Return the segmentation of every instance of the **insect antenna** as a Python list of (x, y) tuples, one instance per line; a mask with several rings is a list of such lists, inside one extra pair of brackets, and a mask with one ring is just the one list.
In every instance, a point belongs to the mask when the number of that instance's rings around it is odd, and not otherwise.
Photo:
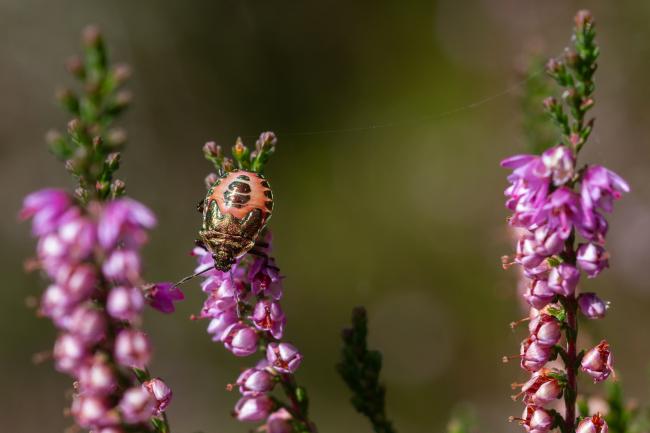
[(196, 277), (201, 275), (215, 268), (211, 266), (198, 272), (192, 275), (187, 276), (175, 283), (171, 288), (172, 289), (177, 287)]

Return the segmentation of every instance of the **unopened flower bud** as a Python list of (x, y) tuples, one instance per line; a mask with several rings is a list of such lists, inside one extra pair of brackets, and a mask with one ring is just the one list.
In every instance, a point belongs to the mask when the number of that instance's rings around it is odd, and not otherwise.
[(543, 368), (533, 374), (529, 381), (522, 386), (522, 391), (525, 395), (524, 399), (528, 404), (532, 404), (538, 406), (543, 406), (557, 399), (561, 396), (563, 390), (563, 386), (560, 380), (563, 374), (546, 368)]
[(581, 10), (577, 12), (577, 13), (574, 19), (577, 31), (582, 31), (585, 27), (593, 25), (593, 17), (590, 11), (586, 10)]
[(529, 330), (531, 337), (533, 337), (538, 344), (544, 347), (553, 347), (561, 339), (561, 324), (556, 318), (549, 314), (543, 312), (531, 319), (529, 326)]
[(595, 380), (593, 382), (600, 382), (606, 380), (613, 371), (612, 365), (613, 361), (609, 345), (604, 339), (595, 347), (589, 350), (584, 356), (581, 362), (581, 369)]
[(274, 404), (270, 397), (264, 394), (257, 396), (246, 396), (240, 399), (237, 403), (234, 411), (236, 418), (240, 421), (258, 422), (266, 419), (274, 408)]
[(520, 363), (522, 368), (528, 371), (533, 372), (537, 371), (543, 367), (548, 361), (551, 355), (551, 348), (544, 346), (533, 338), (529, 337), (522, 342), (520, 352), (521, 359)]
[(256, 143), (256, 147), (257, 151), (268, 151), (274, 148), (277, 142), (277, 138), (275, 134), (271, 131), (267, 131), (260, 134), (260, 136)]
[(220, 146), (215, 143), (217, 142), (211, 141), (205, 143), (203, 147), (203, 152), (206, 157), (207, 158), (211, 158), (218, 159), (223, 157), (222, 151)]
[(55, 343), (53, 353), (57, 370), (68, 373), (72, 373), (76, 368), (80, 366), (87, 353), (86, 347), (82, 339), (72, 334), (61, 334), (57, 339)]
[(206, 188), (208, 189), (210, 188), (217, 182), (218, 178), (217, 174), (213, 173), (211, 173), (206, 176), (205, 181)]
[(126, 422), (131, 423), (139, 423), (148, 421), (154, 412), (156, 403), (154, 398), (143, 386), (138, 386), (127, 389), (123, 396), (119, 403), (119, 408), (122, 415)]
[(107, 395), (111, 393), (117, 388), (118, 384), (117, 378), (114, 369), (108, 364), (104, 358), (100, 356), (96, 356), (91, 362), (80, 368), (78, 379), (81, 392), (92, 395)]
[(156, 401), (155, 409), (157, 414), (164, 412), (170, 403), (172, 398), (172, 391), (166, 383), (162, 379), (158, 378), (155, 378), (150, 380), (143, 383), (143, 385), (146, 389)]
[(582, 313), (589, 319), (599, 319), (604, 317), (608, 308), (608, 304), (602, 300), (594, 293), (590, 292), (586, 292), (579, 295), (578, 300), (578, 304)]
[(66, 62), (66, 69), (69, 73), (78, 78), (82, 78), (85, 76), (85, 72), (83, 62), (81, 58), (77, 56), (74, 56), (69, 58)]
[(605, 249), (602, 246), (592, 243), (581, 244), (577, 251), (577, 264), (588, 276), (590, 278), (596, 277), (600, 272), (609, 266), (608, 260), (609, 256)]
[(119, 152), (113, 152), (108, 155), (106, 159), (106, 164), (109, 170), (114, 171), (118, 169), (119, 167), (120, 162), (120, 158), (121, 156)]
[(562, 263), (557, 266), (553, 267), (550, 272), (548, 278), (548, 286), (553, 292), (563, 296), (569, 296), (574, 293), (579, 280), (580, 274), (579, 270), (575, 267), (567, 263)]
[(255, 395), (269, 392), (273, 390), (275, 384), (274, 375), (264, 368), (256, 368), (250, 368), (244, 371), (239, 377), (236, 382), (242, 395)]
[(127, 287), (119, 286), (111, 289), (108, 295), (106, 306), (107, 312), (114, 318), (119, 320), (130, 321), (135, 320), (142, 311), (144, 307), (144, 297), (140, 289), (135, 287)]
[(113, 72), (113, 77), (117, 84), (120, 85), (122, 84), (131, 77), (131, 69), (129, 65), (124, 63), (114, 65)]
[(547, 433), (553, 427), (553, 417), (549, 412), (542, 408), (531, 405), (527, 405), (522, 416), (522, 422), (528, 433)]
[(291, 433), (294, 431), (291, 423), (292, 415), (284, 408), (282, 408), (277, 411), (271, 414), (268, 418), (266, 422), (266, 429), (267, 433)]
[(101, 32), (98, 26), (94, 25), (89, 25), (83, 29), (82, 34), (82, 40), (85, 46), (90, 47), (94, 47), (98, 45), (101, 41)]
[(121, 128), (112, 128), (107, 133), (107, 145), (114, 149), (119, 149), (124, 146), (127, 140), (127, 135), (125, 130)]
[(547, 281), (540, 279), (532, 279), (530, 282), (524, 295), (525, 300), (532, 306), (538, 309), (542, 308), (552, 301), (556, 294), (548, 287)]
[(69, 321), (67, 325), (67, 330), (71, 333), (78, 337), (87, 344), (93, 344), (98, 342), (105, 338), (107, 330), (107, 321), (105, 315), (100, 311), (87, 305), (79, 305), (72, 313)]
[(125, 182), (120, 179), (115, 179), (111, 184), (111, 192), (114, 198), (115, 197), (119, 197), (124, 194), (126, 186)]
[(257, 351), (258, 335), (254, 329), (242, 323), (234, 323), (227, 329), (224, 332), (223, 342), (225, 347), (229, 350), (236, 356), (247, 356), (251, 355)]
[(73, 400), (71, 408), (71, 412), (74, 417), (77, 424), (84, 428), (93, 428), (108, 425), (117, 424), (119, 420), (117, 413), (111, 409), (109, 401), (104, 397), (89, 395), (76, 395)]
[(581, 420), (576, 429), (576, 433), (608, 433), (608, 426), (605, 420), (600, 413), (598, 413), (590, 417), (585, 418)]
[(151, 356), (151, 345), (148, 338), (143, 332), (131, 329), (123, 329), (117, 336), (115, 342), (115, 357), (119, 363), (127, 367), (138, 368), (143, 369), (148, 363)]

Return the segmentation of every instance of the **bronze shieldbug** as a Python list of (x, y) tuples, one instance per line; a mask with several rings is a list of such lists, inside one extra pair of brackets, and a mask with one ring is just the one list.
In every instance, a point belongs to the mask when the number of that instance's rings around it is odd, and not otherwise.
[(204, 200), (200, 205), (203, 213), (203, 223), (199, 235), (199, 243), (212, 254), (216, 269), (223, 271), (228, 271), (236, 259), (240, 257), (252, 249), (260, 233), (264, 228), (272, 214), (273, 206), (273, 195), (268, 181), (259, 173), (242, 170), (236, 170), (224, 174), (210, 187)]

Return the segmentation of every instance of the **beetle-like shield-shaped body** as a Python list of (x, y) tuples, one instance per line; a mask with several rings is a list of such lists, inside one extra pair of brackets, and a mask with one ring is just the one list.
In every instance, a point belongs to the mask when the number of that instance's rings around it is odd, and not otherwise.
[(252, 248), (271, 215), (273, 207), (273, 196), (269, 184), (261, 174), (241, 170), (237, 170), (225, 174), (218, 179), (209, 190), (203, 203), (203, 225), (199, 233), (200, 239), (205, 247), (212, 255), (217, 269), (221, 271), (228, 271), (237, 258), (241, 257)]

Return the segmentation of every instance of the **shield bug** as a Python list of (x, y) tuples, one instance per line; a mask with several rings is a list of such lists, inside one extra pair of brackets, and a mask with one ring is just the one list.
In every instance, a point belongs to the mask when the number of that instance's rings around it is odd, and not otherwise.
[(222, 174), (209, 189), (205, 198), (199, 204), (199, 210), (203, 215), (203, 221), (197, 243), (211, 253), (214, 260), (215, 268), (221, 271), (228, 271), (234, 262), (253, 248), (259, 235), (266, 225), (272, 213), (273, 207), (273, 195), (269, 184), (263, 175), (255, 172), (242, 170), (236, 170)]

